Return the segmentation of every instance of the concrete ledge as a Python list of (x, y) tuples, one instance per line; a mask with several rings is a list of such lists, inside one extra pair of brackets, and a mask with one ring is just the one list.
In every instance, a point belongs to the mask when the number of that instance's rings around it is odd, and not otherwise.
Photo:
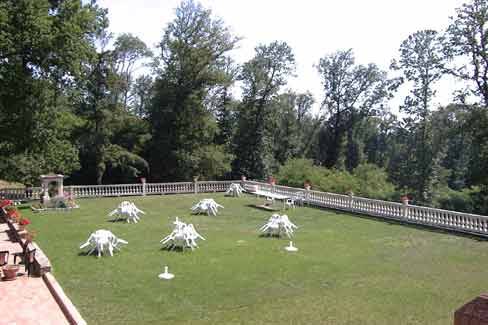
[(60, 307), (70, 324), (75, 325), (85, 325), (87, 324), (71, 301), (64, 292), (62, 288), (52, 274), (48, 272), (43, 274), (43, 279), (51, 293)]

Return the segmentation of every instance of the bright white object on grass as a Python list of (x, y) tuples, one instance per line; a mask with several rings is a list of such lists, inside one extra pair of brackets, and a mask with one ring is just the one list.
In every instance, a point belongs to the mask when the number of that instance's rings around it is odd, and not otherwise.
[(96, 250), (99, 258), (107, 249), (111, 257), (113, 256), (113, 248), (120, 250), (118, 244), (128, 244), (128, 242), (122, 239), (118, 238), (110, 231), (101, 229), (96, 231), (90, 235), (86, 242), (80, 246), (80, 250), (90, 245), (91, 249), (88, 253), (88, 255)]
[(122, 201), (116, 209), (109, 213), (109, 216), (116, 216), (116, 221), (120, 218), (125, 218), (129, 224), (132, 220), (135, 224), (136, 223), (140, 220), (139, 213), (144, 214), (145, 214), (145, 212), (136, 207), (136, 205), (132, 202), (126, 201)]
[(168, 272), (168, 266), (165, 266), (164, 269), (164, 273), (159, 274), (158, 277), (161, 279), (170, 280), (174, 278), (174, 274)]
[(290, 221), (287, 215), (273, 214), (268, 220), (266, 224), (265, 224), (259, 229), (263, 232), (269, 235), (274, 235), (281, 236), (282, 233), (285, 233), (290, 239), (293, 234), (294, 230), (298, 227)]
[(193, 224), (187, 224), (183, 222), (179, 221), (177, 216), (176, 219), (173, 223), (175, 226), (174, 230), (167, 236), (163, 238), (160, 242), (168, 249), (172, 249), (176, 247), (181, 247), (183, 250), (185, 247), (189, 247), (193, 250), (195, 247), (198, 247), (196, 240), (199, 239), (206, 240), (194, 228)]
[(293, 243), (291, 240), (289, 243), (289, 246), (286, 246), (285, 249), (286, 250), (290, 252), (294, 252), (298, 251), (298, 248), (294, 246), (293, 247)]
[(217, 203), (212, 199), (203, 199), (196, 204), (190, 209), (195, 213), (206, 213), (209, 215), (216, 216), (218, 211), (218, 208), (224, 208), (223, 206)]
[(244, 190), (241, 186), (240, 184), (236, 183), (232, 183), (229, 188), (226, 192), (226, 195), (229, 195), (235, 197), (240, 197), (240, 196)]

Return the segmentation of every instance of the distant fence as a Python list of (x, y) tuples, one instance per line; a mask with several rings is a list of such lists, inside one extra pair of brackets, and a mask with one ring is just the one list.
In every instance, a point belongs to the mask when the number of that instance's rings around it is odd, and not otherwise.
[(353, 196), (330, 193), (295, 188), (251, 181), (246, 181), (246, 186), (255, 185), (259, 191), (268, 191), (292, 197), (298, 196), (303, 197), (306, 204), (317, 207), (328, 208), (372, 216), (428, 226), (484, 236), (488, 237), (488, 217), (479, 215), (406, 204), (365, 198)]
[[(137, 184), (89, 185), (65, 186), (65, 191), (70, 192), (77, 198), (106, 197), (152, 195), (196, 193), (224, 192), (229, 188), (230, 184), (239, 182), (249, 189), (252, 185), (255, 189), (284, 195), (292, 198), (298, 196), (302, 198), (306, 204), (313, 207), (328, 208), (400, 221), (484, 236), (488, 237), (488, 217), (478, 215), (399, 203), (338, 194), (315, 191), (251, 181), (204, 181), (198, 182), (156, 183)], [(0, 189), (0, 198), (4, 198), (16, 200), (39, 199), (41, 194), (41, 188), (37, 187), (26, 192), (26, 189), (14, 188)]]
[[(110, 185), (87, 185), (65, 186), (64, 191), (72, 194), (76, 198), (105, 197), (130, 196), (151, 195), (176, 194), (189, 193), (218, 192), (222, 192), (226, 191), (232, 182), (239, 182), (237, 181), (203, 181), (201, 182), (185, 182), (163, 183), (114, 184)], [(16, 200), (40, 200), (42, 188), (38, 187), (28, 188), (8, 188), (0, 189), (0, 198)]]

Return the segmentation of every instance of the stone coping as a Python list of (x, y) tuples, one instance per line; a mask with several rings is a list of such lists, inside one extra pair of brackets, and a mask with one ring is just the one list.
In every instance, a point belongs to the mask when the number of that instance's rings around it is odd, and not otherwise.
[(73, 304), (55, 278), (50, 272), (43, 273), (43, 279), (51, 293), (60, 307), (70, 324), (75, 325), (86, 325), (87, 323), (82, 317), (77, 309)]

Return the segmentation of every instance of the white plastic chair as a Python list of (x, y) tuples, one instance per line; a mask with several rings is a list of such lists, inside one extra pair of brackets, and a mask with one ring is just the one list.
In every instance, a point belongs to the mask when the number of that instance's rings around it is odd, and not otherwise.
[(286, 200), (285, 205), (287, 209), (290, 208), (295, 208), (295, 203), (294, 199), (289, 199), (291, 198), (287, 199)]

